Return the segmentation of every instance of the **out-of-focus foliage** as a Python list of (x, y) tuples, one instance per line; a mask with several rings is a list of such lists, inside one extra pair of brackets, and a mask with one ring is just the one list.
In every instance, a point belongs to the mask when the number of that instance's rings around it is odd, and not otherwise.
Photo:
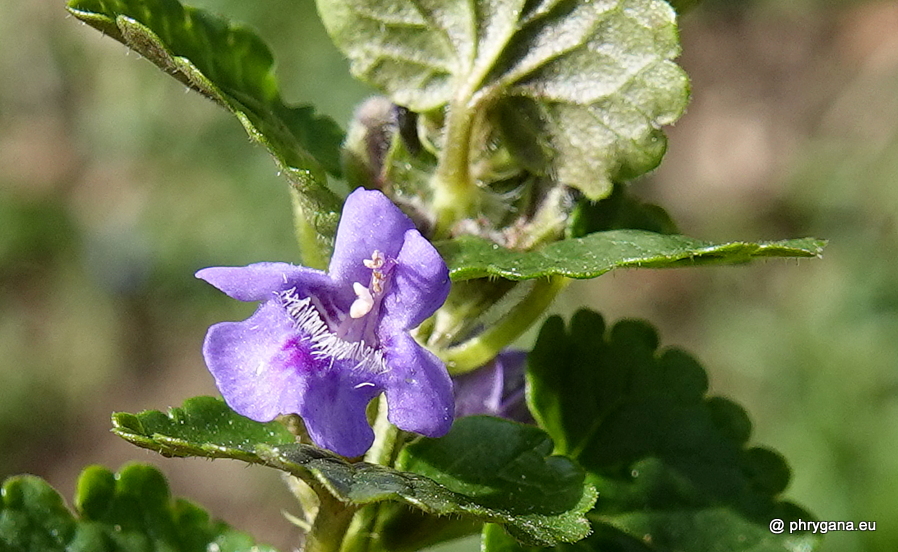
[[(66, 15), (63, 2), (0, 3), (0, 228), (0, 451), (0, 478), (25, 471), (43, 476), (68, 495), (81, 468), (88, 463), (120, 464), (124, 459), (145, 457), (109, 434), (109, 412), (174, 405), (191, 396), (216, 392), (198, 350), (206, 328), (213, 320), (245, 318), (248, 310), (223, 303), (191, 275), (208, 265), (242, 264), (269, 259), (297, 260), (288, 189), (267, 152), (251, 143), (233, 116), (161, 73), (151, 64)], [(310, 3), (269, 0), (250, 5), (234, 1), (207, 1), (202, 5), (262, 29), (275, 50), (288, 102), (312, 101), (342, 122), (367, 90), (351, 81), (346, 64), (327, 39)], [(222, 464), (201, 469), (212, 477), (193, 490), (177, 486), (197, 479), (197, 467), (158, 459), (180, 495), (189, 495), (233, 523), (258, 534), (273, 534), (248, 520), (268, 517), (280, 535), (268, 539), (286, 550), (296, 546), (298, 531), (277, 515), (277, 506), (293, 507), (275, 475), (261, 481), (259, 470), (243, 471), (235, 487), (220, 486)], [(260, 484), (273, 495), (251, 498), (245, 488)], [(265, 514), (251, 512), (264, 504), (275, 506)], [(298, 78), (314, 72), (316, 79)]]
[[(680, 123), (669, 132), (670, 150), (659, 171), (630, 190), (668, 209), (684, 233), (710, 240), (771, 240), (798, 235), (826, 237), (830, 243), (821, 262), (680, 271), (621, 273), (576, 286), (573, 294), (594, 293), (593, 307), (614, 318), (645, 317), (658, 326), (665, 342), (687, 347), (708, 367), (713, 393), (730, 395), (753, 415), (756, 443), (781, 450), (795, 470), (788, 496), (827, 520), (878, 521), (876, 533), (829, 533), (820, 550), (854, 552), (898, 549), (898, 528), (890, 524), (898, 505), (891, 483), (898, 468), (898, 258), (898, 43), (898, 9), (892, 1), (803, 0), (799, 2), (708, 0), (683, 16), (683, 65), (693, 81), (693, 102)], [(26, 471), (47, 477), (68, 496), (83, 465), (146, 457), (108, 432), (108, 412), (161, 408), (215, 390), (198, 353), (204, 330), (213, 321), (244, 318), (251, 307), (221, 300), (191, 277), (198, 267), (296, 258), (288, 193), (266, 152), (250, 143), (234, 118), (112, 41), (66, 17), (63, 2), (0, 2), (0, 451), (0, 477)], [(348, 65), (328, 42), (310, 0), (199, 0), (192, 3), (254, 26), (274, 50), (286, 102), (312, 103), (345, 126), (352, 107), (369, 92), (348, 77)], [(175, 494), (198, 500), (213, 513), (285, 550), (297, 545), (287, 521), (276, 519), (265, 529), (238, 519), (255, 504), (216, 478), (221, 464), (202, 464), (203, 480), (179, 461), (153, 458), (172, 479)], [(271, 525), (285, 527), (282, 537), (269, 537)], [(241, 479), (258, 481), (257, 471), (241, 471)], [(276, 494), (264, 496), (270, 518)]]

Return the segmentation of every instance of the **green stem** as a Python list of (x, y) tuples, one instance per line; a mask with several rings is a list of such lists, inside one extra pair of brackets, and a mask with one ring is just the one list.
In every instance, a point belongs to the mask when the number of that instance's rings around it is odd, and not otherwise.
[(470, 110), (464, 101), (455, 101), (450, 104), (446, 122), (446, 130), (443, 147), (436, 170), (432, 178), (431, 185), (433, 189), (433, 206), (436, 216), (436, 222), (433, 239), (441, 239), (448, 237), (455, 222), (471, 215), (476, 198), (477, 186), (470, 174), (470, 150), (474, 119)]
[(339, 552), (346, 534), (357, 508), (342, 502), (324, 489), (319, 494), (320, 503), (318, 511), (304, 547), (305, 552)]
[(456, 347), (445, 350), (437, 354), (447, 365), (450, 374), (457, 375), (469, 372), (485, 364), (526, 331), (545, 311), (557, 295), (567, 284), (569, 280), (561, 276), (552, 276), (538, 280), (527, 296), (506, 314), (500, 322), (473, 338)]
[(473, 326), (482, 323), (481, 315), (508, 296), (520, 282), (503, 279), (480, 278), (453, 283), (446, 301), (433, 317), (433, 326), (426, 341), (421, 341), (433, 350), (445, 348), (467, 336)]
[(322, 246), (318, 232), (309, 220), (308, 206), (304, 204), (301, 192), (295, 187), (291, 187), (290, 191), (294, 220), (294, 229), (303, 263), (306, 267), (317, 268), (323, 270), (327, 267), (329, 260), (329, 248)]
[(392, 466), (395, 449), (401, 431), (389, 422), (387, 405), (385, 396), (381, 395), (378, 399), (377, 412), (373, 427), (375, 435), (375, 440), (363, 459), (368, 463), (389, 466)]
[[(393, 465), (403, 433), (390, 423), (388, 419), (388, 411), (385, 396), (381, 395), (378, 399), (377, 412), (373, 426), (375, 437), (374, 442), (363, 459), (369, 463), (389, 466)], [(378, 533), (376, 527), (379, 517), (380, 504), (368, 504), (358, 511), (348, 528), (346, 538), (342, 546), (342, 552), (367, 552), (381, 549), (377, 543)]]

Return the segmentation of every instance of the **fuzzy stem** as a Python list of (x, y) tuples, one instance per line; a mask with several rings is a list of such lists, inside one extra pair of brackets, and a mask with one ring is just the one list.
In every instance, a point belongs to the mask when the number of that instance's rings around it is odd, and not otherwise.
[(431, 181), (433, 192), (433, 208), (437, 218), (433, 239), (442, 239), (448, 237), (455, 222), (471, 215), (476, 199), (477, 187), (470, 173), (470, 150), (474, 119), (465, 102), (455, 101), (450, 104), (446, 122), (446, 131), (443, 150), (440, 155), (438, 165)]
[(318, 237), (318, 233), (309, 220), (307, 216), (306, 208), (303, 204), (301, 193), (296, 187), (291, 187), (290, 191), (295, 233), (304, 265), (311, 268), (326, 269), (329, 255), (327, 251), (323, 250)]
[(437, 354), (447, 365), (450, 374), (457, 375), (469, 372), (485, 364), (493, 358), (503, 349), (525, 332), (546, 310), (560, 291), (566, 286), (569, 280), (561, 275), (539, 280), (525, 298), (509, 311), (500, 322), (473, 338), (456, 347), (445, 350)]
[(363, 459), (368, 463), (392, 466), (395, 449), (401, 432), (388, 420), (388, 410), (385, 396), (381, 395), (378, 399), (377, 410), (377, 414), (373, 425), (373, 429), (375, 434), (375, 440)]
[(325, 490), (319, 493), (320, 504), (318, 511), (311, 529), (307, 536), (304, 552), (339, 552), (346, 534), (357, 508), (342, 502)]

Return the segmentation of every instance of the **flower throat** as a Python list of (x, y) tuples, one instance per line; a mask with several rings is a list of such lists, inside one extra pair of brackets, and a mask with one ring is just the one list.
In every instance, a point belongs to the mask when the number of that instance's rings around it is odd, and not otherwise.
[(352, 360), (357, 363), (354, 369), (364, 369), (379, 373), (386, 372), (386, 366), (375, 331), (380, 318), (380, 306), (389, 284), (389, 276), (396, 264), (395, 260), (386, 258), (380, 251), (375, 250), (370, 259), (363, 260), (364, 266), (372, 271), (368, 287), (358, 282), (352, 284), (356, 296), (347, 313), (336, 323), (337, 327), (333, 331), (322, 316), (323, 309), (317, 308), (310, 297), (300, 298), (295, 287), (277, 293), (281, 303), (293, 321), (294, 327), (302, 336), (302, 340), (311, 343), (311, 354), (317, 359)]

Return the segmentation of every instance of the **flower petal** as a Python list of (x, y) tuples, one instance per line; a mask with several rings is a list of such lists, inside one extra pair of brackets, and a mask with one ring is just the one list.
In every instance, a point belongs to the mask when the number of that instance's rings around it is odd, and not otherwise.
[(363, 265), (363, 260), (370, 258), (376, 249), (389, 258), (396, 258), (402, 246), (406, 232), (414, 227), (412, 221), (381, 192), (358, 188), (347, 197), (337, 231), (334, 251), (329, 268), (329, 273), (332, 279), (339, 284), (348, 286), (350, 295), (352, 283), (357, 282), (367, 285), (371, 276), (371, 271)]
[(278, 415), (298, 412), (309, 382), (296, 367), (301, 364), (307, 372), (323, 361), (313, 359), (308, 350), (298, 346), (298, 338), (292, 321), (280, 305), (274, 302), (266, 302), (247, 320), (240, 322), (223, 322), (210, 327), (203, 346), (203, 353), (207, 364), (225, 401), (237, 413), (257, 421), (271, 421)]
[(398, 428), (432, 437), (439, 437), (447, 433), (453, 421), (454, 405), (451, 380), (443, 363), (432, 353), (420, 345), (406, 332), (393, 335), (389, 342), (384, 344), (384, 352), (389, 370), (386, 376), (385, 390), (388, 406), (388, 418)]
[(310, 375), (310, 379), (302, 407), (298, 413), (303, 419), (309, 434), (315, 444), (347, 457), (353, 457), (363, 455), (373, 442), (374, 434), (368, 423), (366, 412), (367, 404), (382, 391), (381, 387), (373, 382), (359, 381), (358, 374), (343, 367), (328, 370)]
[(410, 230), (405, 233), (403, 246), (397, 257), (397, 263), (392, 272), (389, 287), (382, 304), (383, 313), (381, 321), (381, 331), (387, 333), (407, 331), (416, 327), (435, 312), (446, 300), (450, 287), (449, 272), (447, 266), (431, 243), (416, 230)]
[(304, 420), (310, 436), (315, 444), (348, 457), (359, 456), (369, 448), (374, 438), (366, 416), (366, 405), (383, 390), (380, 382), (370, 381), (365, 373), (351, 369), (353, 361), (337, 361), (315, 358), (311, 353), (309, 345), (294, 329), (293, 322), (278, 303), (271, 301), (263, 304), (252, 317), (242, 322), (224, 322), (212, 326), (207, 334), (203, 352), (208, 366), (225, 401), (237, 413), (257, 421), (269, 421), (282, 414), (298, 413)]
[(497, 358), (487, 364), (469, 373), (454, 377), (455, 415), (459, 417), (482, 414), (495, 416), (501, 410), (504, 375), (501, 363)]
[(197, 278), (204, 280), (219, 289), (232, 298), (244, 301), (262, 301), (270, 299), (272, 293), (296, 287), (302, 296), (317, 295), (321, 290), (333, 286), (325, 273), (314, 269), (278, 262), (261, 262), (242, 267), (213, 267), (202, 269), (195, 274)]
[(525, 423), (532, 423), (533, 419), (526, 405), (525, 394), (525, 376), (527, 353), (519, 350), (505, 350), (490, 362), (475, 371), (453, 378), (456, 403), (455, 413), (457, 417), (482, 414), (505, 418)]

